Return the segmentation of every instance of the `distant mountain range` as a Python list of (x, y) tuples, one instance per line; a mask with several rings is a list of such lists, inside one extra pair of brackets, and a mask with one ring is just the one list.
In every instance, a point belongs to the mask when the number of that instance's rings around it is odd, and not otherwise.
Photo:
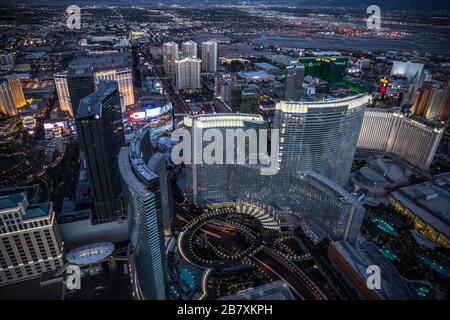
[(325, 7), (348, 8), (367, 7), (372, 4), (379, 5), (382, 9), (397, 10), (422, 10), (427, 9), (431, 10), (442, 9), (450, 9), (450, 0), (248, 0), (244, 1), (240, 0), (75, 0), (1, 0), (0, 5), (27, 4), (62, 5), (77, 3), (78, 4), (114, 4), (133, 5), (156, 4), (186, 4), (193, 5), (198, 4), (199, 6), (211, 4), (225, 4), (254, 3), (272, 5), (289, 5), (299, 7), (310, 7), (314, 8)]

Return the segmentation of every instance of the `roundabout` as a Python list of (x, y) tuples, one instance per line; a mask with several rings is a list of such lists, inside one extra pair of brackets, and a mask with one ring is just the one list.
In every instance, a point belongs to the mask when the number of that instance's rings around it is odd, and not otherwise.
[[(191, 219), (183, 228), (178, 237), (177, 246), (182, 257), (189, 263), (197, 267), (209, 270), (223, 270), (237, 268), (242, 265), (247, 265), (257, 270), (273, 280), (281, 279), (286, 283), (296, 299), (327, 299), (324, 294), (306, 275), (297, 265), (272, 248), (290, 233), (279, 228), (280, 220), (276, 220), (267, 208), (251, 203), (238, 201), (233, 202), (218, 203), (208, 206), (204, 213)], [(206, 292), (206, 282), (203, 290)]]

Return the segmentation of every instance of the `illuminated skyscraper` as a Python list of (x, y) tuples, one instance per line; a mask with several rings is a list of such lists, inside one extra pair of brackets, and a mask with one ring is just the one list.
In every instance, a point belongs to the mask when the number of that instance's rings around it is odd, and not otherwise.
[(318, 58), (314, 57), (305, 57), (299, 59), (299, 62), (305, 66), (305, 75), (309, 75), (314, 77), (318, 77), (327, 81), (332, 82), (338, 82), (345, 76), (347, 67), (348, 57), (322, 57)]
[(450, 79), (446, 79), (444, 82), (442, 90), (442, 97), (440, 101), (439, 107), (437, 111), (436, 118), (439, 120), (443, 120), (445, 121), (450, 119)]
[(197, 43), (192, 41), (187, 41), (182, 43), (182, 53), (183, 57), (186, 57), (197, 58)]
[(80, 100), (94, 92), (96, 88), (93, 73), (92, 66), (84, 66), (75, 68), (69, 70), (67, 78), (67, 85), (69, 92), (70, 100), (72, 108), (73, 114), (76, 117), (80, 103)]
[(176, 86), (177, 90), (193, 89), (197, 89), (201, 88), (200, 75), (200, 71), (201, 61), (196, 58), (184, 58), (175, 61), (175, 68), (176, 72), (175, 74), (176, 82)]
[(207, 41), (202, 43), (202, 71), (207, 72), (213, 72), (213, 73), (217, 71), (217, 42), (211, 41)]
[(7, 80), (5, 79), (0, 79), (0, 112), (7, 115), (12, 116), (19, 114), (15, 105), (11, 94), (10, 87)]
[[(202, 160), (204, 147), (210, 143), (202, 140), (203, 133), (204, 129), (213, 128), (221, 131), (225, 138), (227, 129), (233, 129), (266, 128), (267, 124), (260, 115), (234, 113), (228, 114), (214, 114), (194, 116), (184, 118), (184, 124), (191, 133), (192, 157), (189, 164), (186, 165), (187, 188), (186, 193), (186, 197), (189, 202), (197, 205), (202, 206), (205, 199), (212, 198), (218, 198), (226, 196), (228, 171), (228, 166), (235, 166), (232, 164), (204, 164)], [(235, 154), (234, 163), (238, 162)], [(228, 142), (224, 141), (224, 148)], [(223, 150), (223, 156), (227, 153)]]
[(23, 107), (26, 103), (21, 84), (21, 82), (17, 75), (13, 74), (4, 76), (0, 80), (0, 112), (8, 115), (13, 116), (17, 114), (17, 109)]
[(59, 103), (62, 111), (69, 112), (72, 117), (74, 116), (71, 103), (70, 100), (70, 96), (67, 81), (67, 72), (60, 72), (62, 73), (58, 73), (54, 74), (54, 79), (57, 92), (58, 96)]
[(369, 97), (363, 94), (339, 99), (311, 102), (281, 101), (276, 106), (274, 122), (274, 128), (279, 129), (280, 140), (279, 147), (279, 153), (280, 169), (291, 175), (308, 171), (314, 171), (330, 179), (340, 185), (345, 185), (349, 176), (366, 105)]
[(292, 64), (286, 68), (285, 92), (285, 100), (299, 100), (303, 95), (304, 91), (303, 84), (305, 72), (305, 66), (297, 62)]
[(439, 89), (435, 91), (434, 91), (431, 98), (425, 113), (425, 118), (432, 120), (439, 118), (438, 114), (440, 105), (444, 94), (444, 90), (443, 89)]
[(168, 280), (165, 252), (164, 230), (170, 227), (170, 216), (166, 216), (171, 210), (170, 187), (167, 183), (167, 173), (165, 160), (161, 154), (154, 152), (149, 136), (150, 128), (142, 128), (136, 135), (129, 147), (122, 147), (119, 156), (119, 168), (121, 176), (124, 204), (128, 215), (130, 230), (130, 236), (133, 248), (133, 261), (132, 266), (137, 278), (135, 289), (139, 298), (146, 299), (162, 300), (167, 298)]
[(95, 83), (92, 68), (86, 65), (84, 66), (79, 66), (75, 68), (71, 68), (67, 71), (54, 74), (54, 79), (60, 105), (62, 110), (68, 112), (72, 117), (76, 117), (79, 104), (81, 99), (95, 91)]
[(94, 73), (97, 83), (101, 80), (112, 80), (117, 82), (119, 91), (123, 96), (125, 106), (134, 106), (134, 100), (133, 79), (132, 70), (129, 68), (121, 68), (119, 69), (111, 69), (102, 71), (98, 71)]
[(163, 44), (162, 49), (163, 62), (164, 66), (164, 70), (167, 74), (171, 74), (175, 73), (175, 62), (178, 58), (179, 56), (179, 51), (178, 44), (174, 42), (168, 42)]
[(420, 90), (419, 94), (412, 108), (412, 113), (413, 115), (417, 115), (426, 116), (427, 113), (429, 108), (432, 103), (437, 90), (438, 90), (438, 86), (429, 82), (425, 82), (421, 89)]
[(18, 76), (14, 74), (6, 76), (10, 89), (11, 95), (15, 104), (16, 108), (20, 108), (24, 106), (26, 103), (22, 87), (21, 82)]
[(30, 205), (25, 193), (16, 193), (0, 197), (0, 286), (16, 281), (38, 276), (44, 272), (55, 270), (63, 266), (63, 243), (59, 233), (52, 201), (34, 205)]
[(82, 99), (76, 120), (77, 131), (80, 141), (80, 145), (85, 157), (87, 164), (87, 170), (93, 197), (95, 202), (95, 210), (92, 217), (94, 223), (99, 223), (111, 221), (120, 218), (121, 213), (117, 209), (117, 199), (121, 192), (118, 166), (117, 161), (119, 152), (124, 143), (124, 138), (120, 98), (117, 83), (112, 81), (101, 81), (97, 91)]

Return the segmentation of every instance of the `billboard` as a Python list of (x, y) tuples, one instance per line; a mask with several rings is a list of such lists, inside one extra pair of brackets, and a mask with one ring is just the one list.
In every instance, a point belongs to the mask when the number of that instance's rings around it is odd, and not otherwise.
[[(67, 123), (64, 121), (59, 121), (55, 122), (46, 122), (44, 123), (45, 137), (48, 138), (54, 137), (56, 135), (60, 136), (63, 132), (67, 131)], [(55, 125), (57, 130), (55, 130)]]
[(149, 108), (145, 109), (146, 117), (148, 118), (152, 118), (160, 115), (165, 112), (164, 111), (163, 108), (159, 107), (155, 108)]
[(129, 115), (129, 118), (132, 120), (136, 120), (145, 119), (146, 115), (145, 112), (134, 112)]

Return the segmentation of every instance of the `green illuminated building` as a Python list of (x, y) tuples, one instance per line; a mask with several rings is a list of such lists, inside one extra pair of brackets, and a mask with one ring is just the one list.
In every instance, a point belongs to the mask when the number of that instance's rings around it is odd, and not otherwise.
[(346, 73), (348, 58), (346, 57), (306, 57), (298, 59), (305, 67), (305, 76), (311, 76), (320, 78), (330, 82), (338, 82), (342, 80)]

